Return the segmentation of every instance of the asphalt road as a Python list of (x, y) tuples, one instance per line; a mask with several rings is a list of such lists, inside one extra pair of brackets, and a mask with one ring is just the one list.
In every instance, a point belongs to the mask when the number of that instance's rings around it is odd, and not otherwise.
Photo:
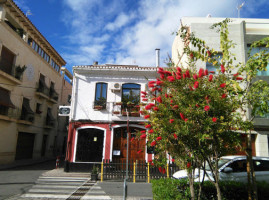
[(12, 199), (16, 199), (16, 196), (18, 196), (28, 191), (35, 183), (35, 182), (41, 174), (49, 170), (51, 170), (55, 168), (55, 161), (48, 161), (46, 162), (37, 164), (29, 166), (18, 167), (6, 170), (1, 170), (0, 173), (0, 200), (4, 200), (13, 197)]

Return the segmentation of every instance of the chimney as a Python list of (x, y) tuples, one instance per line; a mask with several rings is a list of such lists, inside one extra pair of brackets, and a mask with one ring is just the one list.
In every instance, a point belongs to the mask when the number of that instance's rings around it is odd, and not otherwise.
[(93, 65), (98, 65), (98, 61), (94, 61)]
[(156, 67), (159, 67), (160, 65), (160, 49), (158, 48), (155, 49), (156, 53)]

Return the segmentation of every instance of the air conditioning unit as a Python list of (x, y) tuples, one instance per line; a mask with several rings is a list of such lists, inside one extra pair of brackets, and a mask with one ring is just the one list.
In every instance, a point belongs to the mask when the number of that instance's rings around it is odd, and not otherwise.
[(71, 110), (71, 106), (59, 106), (59, 108), (58, 115), (61, 116), (69, 116)]
[(121, 88), (121, 85), (118, 83), (114, 83), (111, 88), (110, 88), (112, 92), (120, 92)]

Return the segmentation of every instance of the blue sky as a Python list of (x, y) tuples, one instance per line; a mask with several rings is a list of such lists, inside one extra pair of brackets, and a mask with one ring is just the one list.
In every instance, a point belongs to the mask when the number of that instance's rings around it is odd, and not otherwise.
[[(214, 17), (237, 17), (237, 11), (236, 6), (242, 3), (242, 0), (41, 0), (14, 0), (25, 14), (29, 9), (32, 14), (28, 16), (31, 21), (61, 55), (65, 59), (67, 63), (66, 67), (71, 71), (72, 66), (77, 65), (89, 65), (96, 61), (100, 64), (135, 64), (141, 66), (155, 66), (155, 48), (161, 48), (161, 61), (162, 65), (171, 53), (171, 48), (174, 37), (171, 33), (177, 30), (181, 17), (188, 16), (206, 17), (209, 13)], [(242, 18), (269, 18), (269, 0), (246, 0), (240, 14)]]

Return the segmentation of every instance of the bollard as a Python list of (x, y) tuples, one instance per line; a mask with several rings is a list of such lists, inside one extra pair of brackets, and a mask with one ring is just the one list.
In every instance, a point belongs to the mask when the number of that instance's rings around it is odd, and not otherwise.
[(133, 165), (133, 170), (134, 168), (133, 173), (133, 183), (137, 182), (136, 181), (136, 170), (135, 166), (136, 162), (134, 162)]
[(60, 158), (60, 156), (57, 156), (56, 159), (56, 170), (59, 166)]
[(150, 176), (149, 165), (149, 161), (148, 163), (148, 183), (150, 183)]

